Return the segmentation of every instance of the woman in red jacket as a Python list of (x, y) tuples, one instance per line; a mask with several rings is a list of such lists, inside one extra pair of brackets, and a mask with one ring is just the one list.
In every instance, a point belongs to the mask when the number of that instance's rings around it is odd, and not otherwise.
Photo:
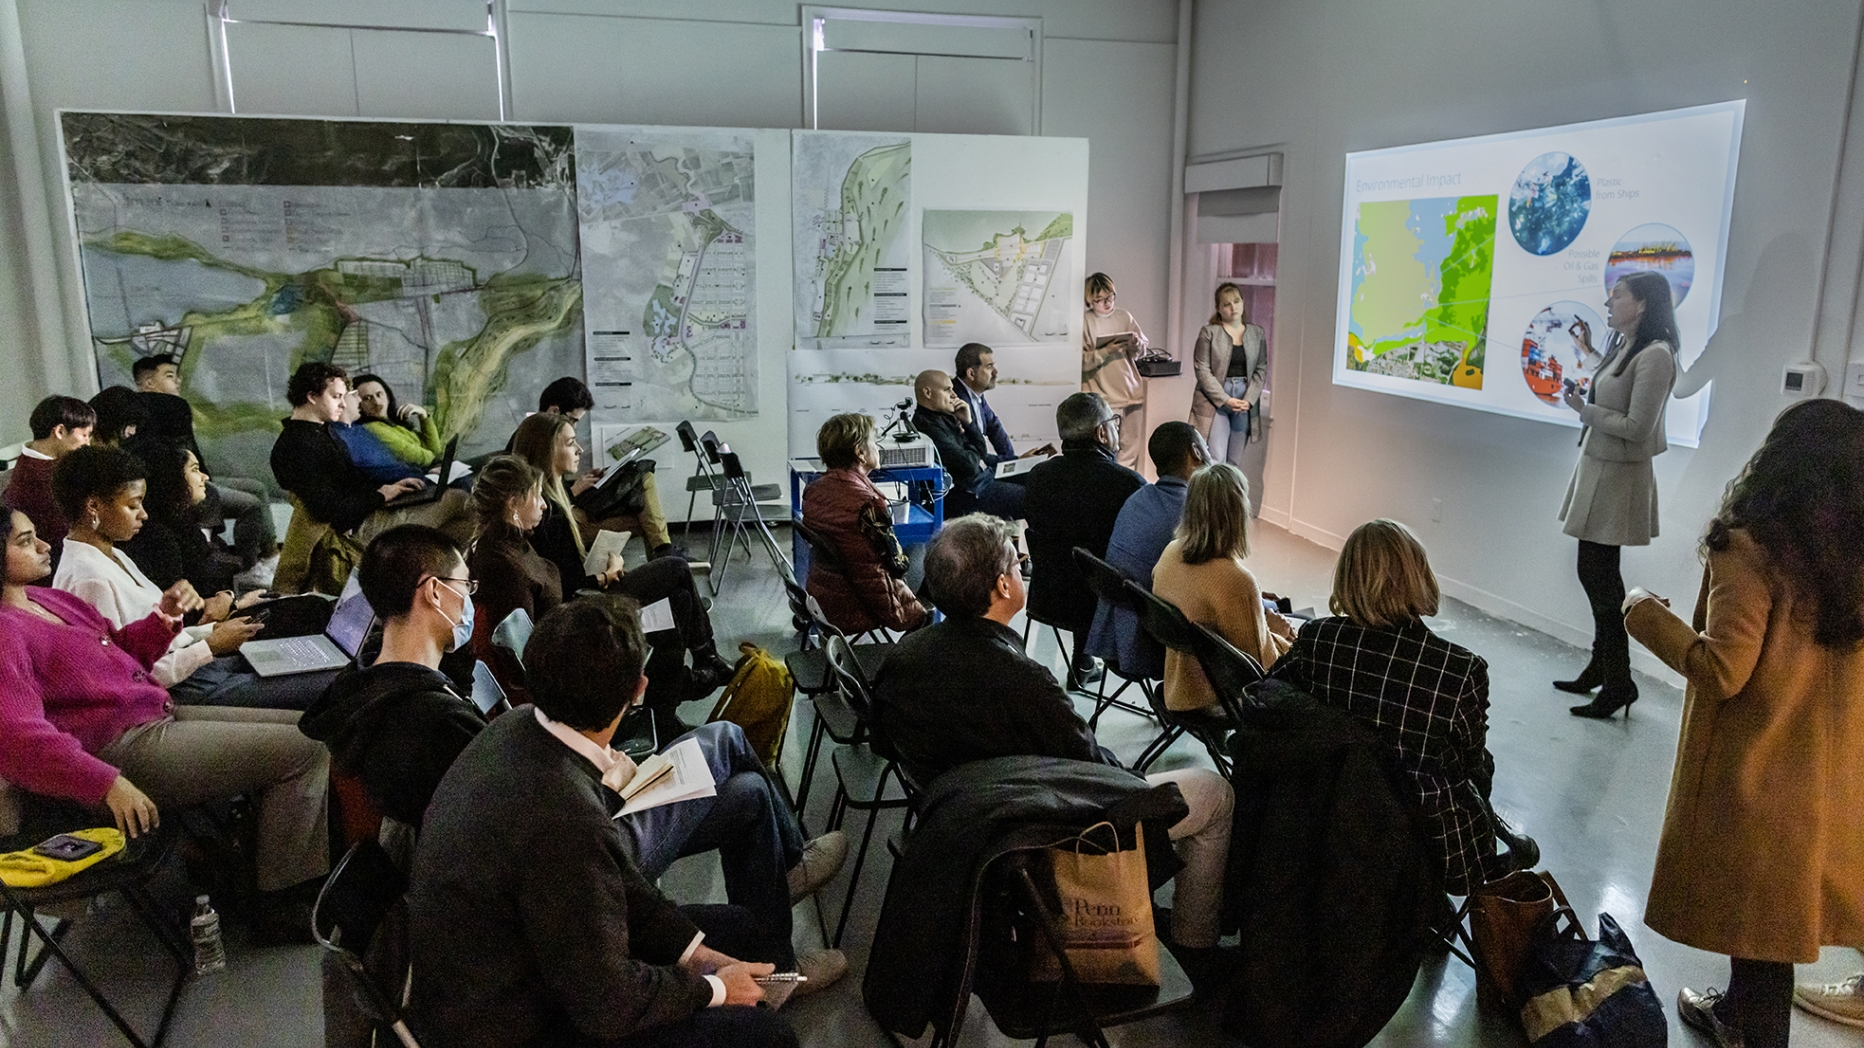
[(879, 466), (879, 450), (873, 418), (855, 413), (831, 416), (818, 431), (817, 451), (828, 471), (804, 489), (802, 522), (835, 548), (840, 563), (819, 556), (812, 562), (805, 589), (819, 602), (825, 619), (847, 634), (857, 635), (878, 627), (903, 631), (917, 628), (927, 621), (930, 613), (904, 582), (908, 561), (893, 532), (889, 503), (867, 476)]

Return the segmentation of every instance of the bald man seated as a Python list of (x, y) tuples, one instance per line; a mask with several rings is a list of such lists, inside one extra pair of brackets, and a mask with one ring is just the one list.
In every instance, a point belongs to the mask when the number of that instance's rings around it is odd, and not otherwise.
[(945, 501), (945, 516), (948, 520), (981, 511), (1010, 521), (1022, 518), (1025, 495), (1021, 476), (998, 480), (994, 474), (995, 466), (1005, 458), (994, 453), (968, 406), (955, 392), (950, 376), (940, 370), (927, 370), (917, 376), (914, 389), (917, 406), (912, 425), (932, 440), (953, 483)]

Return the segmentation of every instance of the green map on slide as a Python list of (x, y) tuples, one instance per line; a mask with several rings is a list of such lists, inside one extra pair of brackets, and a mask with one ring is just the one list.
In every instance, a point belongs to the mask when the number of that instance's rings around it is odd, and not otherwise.
[(1352, 370), (1473, 389), (1482, 388), (1491, 287), (1498, 197), (1483, 196), (1366, 202), (1356, 206), (1347, 365)]
[(582, 276), (578, 259), (572, 138), (569, 127), (424, 124), (65, 113), (63, 119), (88, 318), (102, 385), (129, 384), (133, 361), (152, 354), (175, 354), (209, 471), (270, 482), (269, 451), (286, 413), (285, 382), (298, 364), (319, 359), (383, 377), (403, 404), (427, 405), (443, 437), (460, 436), (460, 457), (499, 449), (551, 378), (582, 373)]

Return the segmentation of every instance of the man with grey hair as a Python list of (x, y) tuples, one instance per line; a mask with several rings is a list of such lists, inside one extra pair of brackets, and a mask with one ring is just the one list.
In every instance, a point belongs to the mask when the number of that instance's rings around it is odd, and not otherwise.
[(933, 368), (917, 375), (914, 389), (917, 406), (912, 423), (934, 443), (943, 466), (953, 480), (945, 502), (945, 518), (951, 519), (980, 511), (1009, 521), (1021, 518), (1024, 501), (1023, 477), (997, 480), (994, 467), (1003, 459), (989, 448), (983, 433), (965, 401), (956, 394), (950, 376)]
[[(926, 784), (946, 770), (977, 760), (1020, 754), (1120, 765), (1099, 743), (1047, 668), (1029, 658), (1010, 622), (1024, 606), (1025, 592), (1011, 524), (979, 514), (951, 522), (932, 541), (926, 553), (926, 585), (946, 619), (903, 637), (881, 667), (874, 693), (875, 732), (892, 744), (909, 775)], [(1193, 768), (1145, 776), (1147, 783), (1176, 783), (1190, 811), (1169, 833), (1185, 868), (1178, 874), (1169, 941), (1180, 955), (1206, 955), (1217, 946), (1221, 892), (1230, 833), (1233, 792), (1223, 777), (1208, 769)]]
[(1034, 467), (1026, 477), (1024, 513), (1033, 568), (1029, 610), (1031, 618), (1070, 631), (1074, 642), (1067, 684), (1072, 688), (1087, 686), (1102, 675), (1100, 661), (1087, 653), (1086, 639), (1098, 604), (1071, 552), (1077, 546), (1104, 560), (1119, 513), (1131, 495), (1145, 486), (1144, 478), (1116, 459), (1123, 437), (1118, 416), (1098, 393), (1082, 392), (1067, 396), (1056, 409), (1057, 426), (1063, 439), (1061, 455)]

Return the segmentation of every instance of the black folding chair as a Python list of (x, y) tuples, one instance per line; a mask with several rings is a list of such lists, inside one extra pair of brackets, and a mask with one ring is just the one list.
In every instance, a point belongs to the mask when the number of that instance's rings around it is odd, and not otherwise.
[(695, 458), (695, 471), (686, 480), (685, 487), (689, 494), (689, 504), (682, 524), (682, 541), (689, 537), (691, 520), (699, 492), (714, 494), (719, 490), (720, 480), (701, 446), (699, 438), (691, 421), (682, 421), (675, 427), (683, 449)]
[[(1165, 730), (1140, 756), (1133, 767), (1142, 772), (1161, 756), (1181, 735), (1189, 733), (1206, 747), (1217, 769), (1228, 779), (1231, 767), (1225, 740), (1228, 730), (1236, 723), (1225, 713), (1196, 712), (1182, 713), (1169, 710), (1163, 700), (1163, 692), (1160, 688), (1150, 696), (1154, 713)], [(1197, 632), (1195, 627), (1176, 606), (1129, 580), (1124, 584), (1138, 611), (1142, 628), (1166, 648), (1196, 657)]]
[[(765, 519), (764, 506), (781, 498), (780, 490), (774, 485), (753, 485), (737, 454), (727, 447), (713, 443), (705, 445), (709, 452), (715, 451), (724, 483), (722, 489), (714, 493), (717, 509), (714, 528), (727, 527), (730, 531), (720, 530), (714, 536), (712, 561), (716, 567), (708, 579), (712, 594), (718, 596), (734, 548), (742, 542), (748, 559), (752, 556), (747, 531), (755, 527), (774, 565), (790, 566)], [(721, 537), (724, 558), (721, 562), (718, 553)]]
[(405, 1048), (421, 1048), (404, 1016), (398, 988), (382, 987), (363, 961), (377, 933), (407, 890), (407, 878), (378, 843), (367, 839), (352, 847), (333, 869), (320, 890), (312, 914), (313, 933), (319, 945), (331, 955), (350, 980), (365, 1017), (376, 1026), (389, 1028)]
[[(810, 549), (813, 563), (825, 565), (845, 579), (850, 577), (839, 549), (834, 544), (801, 519), (792, 519), (791, 526), (794, 532), (805, 540)], [(876, 625), (855, 634), (837, 624), (837, 628), (858, 640), (870, 640), (876, 642), (887, 642), (895, 639), (885, 627)]]
[[(805, 761), (792, 804), (799, 821), (803, 818), (824, 737), (844, 746), (865, 741), (866, 728), (860, 717), (847, 705), (828, 668), (824, 646), (830, 637), (848, 639), (822, 616), (819, 604), (798, 584), (787, 568), (780, 571), (792, 614), (800, 636), (800, 650), (787, 654), (784, 660), (798, 691), (810, 699), (814, 716), (810, 736), (805, 749)], [(864, 683), (870, 688), (893, 645), (891, 641), (874, 643), (849, 643)]]
[(872, 707), (868, 683), (846, 638), (836, 633), (825, 640), (824, 647), (829, 671), (844, 702), (860, 723), (864, 740), (837, 745), (830, 756), (837, 776), (837, 795), (831, 809), (828, 828), (838, 830), (849, 808), (869, 813), (851, 872), (847, 894), (830, 946), (839, 947), (849, 917), (879, 812), (888, 809), (905, 809), (912, 804), (902, 781), (900, 796), (887, 797), (887, 780), (898, 775), (898, 763), (887, 754), (876, 751), (872, 734), (864, 729), (871, 723)]
[[(1089, 721), (1090, 728), (1096, 728), (1101, 714), (1110, 707), (1117, 707), (1148, 718), (1154, 717), (1151, 707), (1155, 680), (1144, 675), (1134, 675), (1119, 665), (1117, 658), (1107, 660), (1107, 673), (1120, 677), (1122, 684), (1110, 695), (1106, 694), (1106, 684), (1103, 676), (1095, 710)], [(1087, 579), (1089, 587), (1098, 599), (1114, 607), (1131, 611), (1137, 616), (1137, 610), (1124, 587), (1130, 577), (1083, 547), (1074, 547), (1071, 554)], [(1136, 683), (1149, 700), (1147, 706), (1143, 707), (1121, 700), (1119, 696)]]
[[(10, 948), (15, 916), (24, 927), (13, 975), (15, 986), (23, 993), (31, 987), (48, 960), (55, 956), (103, 1013), (135, 1048), (159, 1048), (166, 1037), (179, 996), (192, 970), (191, 949), (147, 890), (173, 849), (173, 822), (128, 841), (124, 850), (60, 882), (37, 888), (14, 888), (0, 882), (0, 900), (5, 906), (4, 920), (0, 924), (0, 971), (4, 971), (6, 951)], [(41, 921), (40, 911), (112, 893), (119, 894), (172, 958), (177, 968), (153, 1037), (145, 1041), (61, 944), (72, 923), (66, 919), (55, 920), (49, 929)], [(25, 849), (52, 834), (35, 832), (0, 841), (0, 852)], [(30, 949), (34, 937), (42, 943), (35, 957)]]

